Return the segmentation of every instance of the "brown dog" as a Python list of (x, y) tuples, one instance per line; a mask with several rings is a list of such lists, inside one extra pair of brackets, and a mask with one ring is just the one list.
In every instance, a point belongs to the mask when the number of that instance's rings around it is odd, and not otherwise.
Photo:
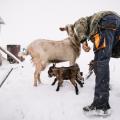
[[(52, 84), (53, 86), (56, 82), (57, 81), (58, 81), (58, 85), (56, 91), (59, 91), (61, 84), (62, 86), (63, 80), (70, 80), (73, 85), (74, 85), (76, 94), (80, 93), (79, 92), (77, 85), (78, 82), (80, 86), (83, 87), (84, 82), (84, 78), (82, 76), (82, 71), (81, 73), (78, 65), (79, 64), (74, 64), (73, 66), (67, 67), (55, 67), (55, 64), (52, 64), (54, 65), (50, 67), (48, 71), (49, 78), (50, 77), (56, 76), (54, 77), (56, 77), (53, 83)], [(77, 84), (76, 82), (77, 80)]]

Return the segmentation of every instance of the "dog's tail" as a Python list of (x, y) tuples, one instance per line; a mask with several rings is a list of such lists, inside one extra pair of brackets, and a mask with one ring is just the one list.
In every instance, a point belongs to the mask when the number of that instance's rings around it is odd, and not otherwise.
[(28, 50), (24, 48), (23, 51), (24, 52), (20, 52), (18, 53), (18, 57), (19, 57), (24, 60), (25, 60), (26, 56), (30, 54), (29, 53)]

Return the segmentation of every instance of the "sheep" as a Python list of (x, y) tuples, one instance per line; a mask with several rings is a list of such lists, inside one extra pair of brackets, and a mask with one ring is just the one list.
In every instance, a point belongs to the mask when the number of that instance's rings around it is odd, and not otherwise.
[(68, 37), (62, 40), (56, 41), (57, 40), (52, 40), (40, 39), (36, 40), (29, 44), (25, 52), (21, 53), (19, 53), (19, 57), (24, 57), (28, 55), (30, 55), (32, 57), (32, 61), (35, 66), (34, 79), (34, 86), (37, 86), (37, 83), (41, 83), (40, 77), (41, 71), (43, 71), (46, 67), (48, 64), (53, 63), (68, 61), (70, 65), (73, 65), (78, 57), (79, 57), (80, 53), (80, 43), (76, 36), (74, 32), (73, 26), (71, 25), (67, 25), (66, 27), (62, 28), (59, 29), (62, 31), (67, 31)]
[[(48, 71), (48, 73), (49, 77), (53, 77), (54, 75), (55, 78), (53, 83), (51, 84), (54, 85), (55, 85), (56, 81), (58, 81), (58, 85), (56, 91), (59, 91), (61, 84), (62, 86), (63, 80), (68, 80), (69, 79), (71, 83), (72, 83), (75, 88), (76, 95), (78, 95), (79, 91), (77, 85), (78, 82), (80, 86), (83, 87), (84, 82), (84, 78), (81, 76), (83, 75), (81, 71), (80, 73), (80, 70), (78, 64), (75, 64), (69, 67), (55, 67), (54, 63), (53, 66), (50, 67)], [(77, 80), (77, 84), (76, 82)]]

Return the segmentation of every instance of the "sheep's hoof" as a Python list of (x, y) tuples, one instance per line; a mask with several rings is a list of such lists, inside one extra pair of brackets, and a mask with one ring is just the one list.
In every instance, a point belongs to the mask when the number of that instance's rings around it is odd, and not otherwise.
[(38, 81), (39, 84), (41, 84), (41, 81)]
[(34, 84), (34, 87), (37, 87), (37, 84)]

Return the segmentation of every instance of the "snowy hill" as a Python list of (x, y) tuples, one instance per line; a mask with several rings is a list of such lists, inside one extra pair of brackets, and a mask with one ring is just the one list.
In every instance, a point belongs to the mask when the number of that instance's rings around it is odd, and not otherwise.
[[(42, 84), (37, 87), (33, 87), (33, 77), (34, 69), (33, 65), (29, 62), (28, 61), (24, 63), (24, 68), (19, 67), (14, 67), (14, 69), (0, 90), (0, 120), (84, 120), (82, 119), (87, 120), (93, 119), (93, 118), (89, 118), (84, 115), (82, 109), (85, 105), (87, 105), (91, 103), (93, 99), (94, 89), (94, 73), (89, 79), (85, 81), (85, 84), (83, 88), (79, 88), (79, 95), (75, 94), (74, 88), (70, 82), (68, 81), (64, 81), (63, 88), (62, 86), (59, 92), (55, 92), (56, 86), (51, 86), (53, 79), (49, 79), (47, 73), (48, 67), (42, 74)], [(120, 69), (120, 63), (119, 65), (120, 60), (118, 59), (111, 59), (110, 65), (111, 75), (111, 82), (110, 103), (113, 111), (111, 116), (107, 118), (94, 118), (96, 120), (100, 119), (100, 120), (104, 119), (109, 120), (118, 120), (119, 118), (120, 104), (120, 79), (119, 81), (120, 75), (119, 73)], [(0, 68), (1, 72), (2, 68)]]

